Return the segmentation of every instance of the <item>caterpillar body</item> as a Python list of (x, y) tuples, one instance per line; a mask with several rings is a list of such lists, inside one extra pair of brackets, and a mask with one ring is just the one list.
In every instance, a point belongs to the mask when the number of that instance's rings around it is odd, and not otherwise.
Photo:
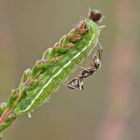
[(14, 102), (20, 97), (19, 103), (14, 107), (14, 112), (18, 115), (25, 113), (29, 113), (47, 101), (48, 101), (49, 98), (56, 90), (61, 84), (61, 83), (65, 81), (72, 71), (76, 69), (76, 64), (80, 64), (93, 50), (95, 48), (99, 38), (100, 32), (100, 26), (90, 18), (83, 18), (76, 27), (71, 30), (68, 34), (63, 36), (58, 43), (55, 44), (54, 47), (47, 49), (45, 53), (43, 55), (42, 59), (36, 62), (35, 66), (31, 69), (26, 70), (23, 75), (21, 82), (18, 88), (14, 93), (15, 97), (11, 96), (11, 98), (8, 103), (9, 107), (9, 108), (13, 106)]

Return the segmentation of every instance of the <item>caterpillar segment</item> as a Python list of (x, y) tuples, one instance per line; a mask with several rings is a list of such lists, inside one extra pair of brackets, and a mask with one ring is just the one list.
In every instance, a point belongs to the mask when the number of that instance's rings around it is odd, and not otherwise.
[[(18, 115), (26, 113), (29, 113), (44, 103), (48, 101), (49, 97), (58, 89), (62, 82), (64, 82), (72, 72), (76, 69), (76, 65), (74, 64), (80, 64), (84, 61), (85, 57), (89, 55), (94, 49), (99, 39), (100, 31), (100, 26), (93, 21), (92, 19), (88, 18), (83, 18), (76, 27), (71, 30), (68, 34), (63, 36), (58, 43), (55, 44), (52, 48), (48, 48), (43, 55), (41, 59), (37, 61), (35, 65), (31, 70), (32, 71), (30, 75), (28, 76), (27, 80), (22, 83), (23, 86), (21, 90), (19, 92), (23, 93), (24, 95), (22, 99), (19, 104), (15, 107), (14, 112)], [(28, 84), (24, 85), (23, 84), (28, 80)]]

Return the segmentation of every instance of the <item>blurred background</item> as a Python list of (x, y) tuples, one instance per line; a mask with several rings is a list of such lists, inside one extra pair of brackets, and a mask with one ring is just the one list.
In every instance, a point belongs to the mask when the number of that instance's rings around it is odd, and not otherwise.
[(60, 90), (50, 98), (50, 103), (46, 104), (34, 111), (30, 120), (26, 115), (20, 116), (14, 124), (5, 131), (3, 140), (36, 140), (40, 139), (49, 140), (133, 140), (140, 140), (140, 67), (139, 63), (140, 57), (140, 43), (139, 39), (140, 33), (140, 1), (138, 0), (85, 0), (13, 0), (0, 0), (0, 101), (6, 101), (10, 94), (11, 89), (18, 86), (21, 76), (24, 70), (29, 67), (32, 67), (37, 59), (41, 58), (43, 51), (52, 46), (63, 35), (69, 32), (79, 21), (82, 17), (87, 15), (88, 7), (100, 9), (105, 17), (103, 24), (107, 26), (102, 32), (100, 39), (104, 50), (102, 65), (102, 69), (93, 77), (88, 78), (85, 82), (85, 89), (83, 92), (79, 92), (68, 89), (64, 86), (61, 86)]

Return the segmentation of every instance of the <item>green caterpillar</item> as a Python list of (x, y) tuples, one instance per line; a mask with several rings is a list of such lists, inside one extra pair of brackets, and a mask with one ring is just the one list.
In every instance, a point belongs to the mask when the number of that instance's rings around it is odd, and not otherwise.
[[(88, 18), (83, 18), (77, 26), (69, 33), (61, 38), (59, 42), (55, 44), (53, 48), (49, 48), (43, 55), (43, 58), (39, 61), (36, 64), (28, 74), (27, 79), (23, 81), (20, 87), (24, 97), (22, 99), (20, 103), (15, 107), (14, 111), (17, 115), (30, 112), (48, 100), (51, 94), (55, 92), (57, 88), (62, 84), (60, 83), (66, 80), (66, 79), (72, 71), (76, 68), (76, 64), (80, 64), (85, 58), (93, 50), (97, 43), (99, 38), (100, 32), (100, 27), (92, 20)], [(28, 82), (27, 86), (23, 86), (24, 81)], [(22, 77), (26, 77), (26, 73), (25, 75)]]
[(20, 115), (25, 113), (29, 113), (44, 103), (48, 101), (49, 97), (58, 89), (62, 82), (64, 82), (68, 77), (75, 69), (77, 66), (77, 64), (81, 64), (84, 60), (93, 50), (98, 42), (101, 30), (101, 28), (98, 24), (101, 20), (102, 18), (101, 13), (97, 10), (92, 10), (89, 15), (88, 18), (83, 18), (76, 27), (71, 30), (68, 34), (63, 36), (58, 43), (57, 43), (51, 48), (47, 49), (43, 55), (41, 60), (38, 60), (32, 69), (27, 69), (24, 73), (22, 77), (21, 82), (18, 88), (13, 90), (12, 90), (10, 98), (7, 103), (3, 106), (0, 106), (0, 132), (4, 130), (7, 127), (12, 124), (12, 123), (16, 118), (17, 115)]
[(18, 88), (13, 90), (12, 90), (10, 98), (6, 104), (0, 106), (0, 132), (4, 130), (7, 127), (12, 124), (12, 123), (16, 118), (17, 115), (20, 115), (25, 113), (29, 113), (44, 103), (48, 101), (49, 97), (58, 89), (62, 82), (64, 82), (68, 77), (72, 71), (74, 71), (77, 65), (77, 64), (81, 64), (84, 60), (93, 50), (96, 46), (97, 43), (99, 39), (101, 28), (97, 23), (99, 23), (100, 22), (102, 18), (101, 13), (97, 10), (92, 10), (89, 15), (88, 18), (83, 18), (76, 27), (71, 30), (68, 34), (63, 36), (58, 43), (56, 43), (53, 47), (46, 50), (41, 60), (38, 60), (32, 69), (27, 69), (24, 73), (22, 77), (21, 82)]

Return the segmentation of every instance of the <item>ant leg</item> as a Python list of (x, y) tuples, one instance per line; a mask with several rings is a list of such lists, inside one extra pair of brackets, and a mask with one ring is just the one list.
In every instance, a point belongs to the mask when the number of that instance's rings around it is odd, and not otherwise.
[(84, 67), (83, 66), (79, 64), (74, 64), (82, 70), (82, 71), (87, 69), (88, 65), (86, 64), (90, 63), (91, 64), (90, 60), (86, 58), (88, 57), (85, 56), (85, 60), (83, 61)]
[(75, 65), (77, 66), (81, 69), (84, 70), (86, 70), (86, 68), (78, 64)]
[(105, 25), (101, 25), (99, 28), (102, 30), (105, 29), (106, 26)]
[(77, 88), (69, 84), (71, 81), (70, 81), (66, 84), (61, 82), (61, 84), (71, 89), (79, 90)]
[(98, 51), (99, 58), (101, 61), (103, 50), (103, 48), (99, 40), (98, 42), (99, 46)]
[(88, 56), (84, 55), (84, 62), (83, 60), (84, 67), (81, 66), (82, 70), (86, 70), (87, 68), (88, 66), (89, 68), (89, 64), (92, 62), (86, 57)]

